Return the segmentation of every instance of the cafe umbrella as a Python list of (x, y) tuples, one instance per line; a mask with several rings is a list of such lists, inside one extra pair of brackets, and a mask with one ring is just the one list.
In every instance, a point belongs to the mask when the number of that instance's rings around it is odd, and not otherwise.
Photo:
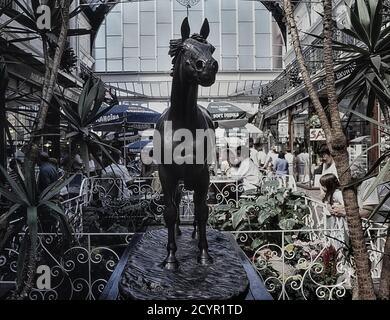
[(93, 127), (94, 131), (115, 132), (124, 125), (129, 128), (140, 130), (145, 130), (149, 128), (153, 128), (155, 124), (161, 115), (161, 114), (155, 111), (139, 105), (116, 105), (112, 109), (97, 120)]
[(217, 127), (227, 129), (244, 127), (248, 122), (247, 115), (246, 111), (242, 109), (235, 105), (225, 102), (212, 102), (208, 105), (207, 110), (210, 114), (213, 122), (217, 124)]
[(128, 149), (126, 146), (127, 144), (127, 133), (131, 132), (136, 133), (148, 129), (153, 128), (161, 115), (160, 113), (140, 105), (128, 105), (124, 104), (115, 106), (108, 112), (98, 119), (93, 126), (93, 131), (122, 133), (124, 138), (124, 144), (125, 162)]

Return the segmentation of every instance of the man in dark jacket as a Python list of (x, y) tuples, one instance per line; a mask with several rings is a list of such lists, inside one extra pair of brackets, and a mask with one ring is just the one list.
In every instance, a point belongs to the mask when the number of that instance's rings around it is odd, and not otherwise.
[(38, 185), (39, 191), (40, 193), (46, 189), (47, 187), (55, 182), (59, 179), (59, 176), (58, 171), (55, 165), (49, 161), (49, 155), (46, 153), (42, 152), (40, 155), (40, 167), (38, 181)]

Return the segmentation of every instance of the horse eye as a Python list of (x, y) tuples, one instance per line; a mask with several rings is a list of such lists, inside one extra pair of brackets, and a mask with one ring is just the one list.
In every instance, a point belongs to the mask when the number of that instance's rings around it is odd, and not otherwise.
[(211, 49), (211, 53), (213, 54), (215, 52), (216, 48), (212, 46)]
[(205, 65), (205, 62), (202, 60), (197, 60), (196, 63), (196, 68), (199, 70), (203, 70)]

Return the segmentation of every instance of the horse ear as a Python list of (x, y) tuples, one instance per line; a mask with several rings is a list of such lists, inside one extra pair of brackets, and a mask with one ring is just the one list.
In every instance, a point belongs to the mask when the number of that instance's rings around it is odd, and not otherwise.
[(183, 41), (189, 38), (190, 34), (190, 28), (187, 16), (183, 21), (181, 27), (181, 31), (182, 39)]
[(209, 23), (207, 18), (205, 18), (204, 22), (201, 28), (200, 34), (205, 40), (209, 36), (210, 30)]

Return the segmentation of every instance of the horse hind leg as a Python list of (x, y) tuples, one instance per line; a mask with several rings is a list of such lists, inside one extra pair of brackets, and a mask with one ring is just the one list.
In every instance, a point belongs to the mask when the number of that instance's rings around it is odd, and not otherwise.
[(175, 194), (175, 203), (177, 214), (177, 219), (175, 224), (175, 228), (176, 236), (181, 236), (182, 234), (180, 227), (180, 207), (181, 197), (182, 197), (180, 188), (178, 187)]
[(197, 225), (196, 218), (194, 218), (193, 225), (193, 229), (194, 227), (192, 234), (192, 239), (196, 239), (197, 231)]

